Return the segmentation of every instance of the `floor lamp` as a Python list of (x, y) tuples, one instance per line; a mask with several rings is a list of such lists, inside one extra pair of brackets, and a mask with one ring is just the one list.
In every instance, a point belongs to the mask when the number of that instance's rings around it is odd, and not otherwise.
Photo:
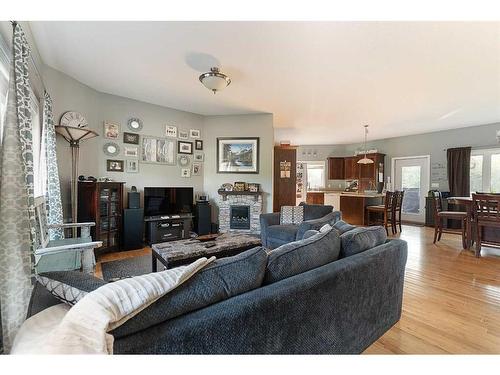
[[(87, 128), (82, 128), (70, 126), (64, 126), (60, 125), (55, 127), (55, 131), (63, 137), (70, 144), (72, 156), (71, 194), (72, 219), (73, 223), (77, 223), (77, 204), (78, 192), (77, 188), (78, 176), (79, 146), (82, 141), (99, 136), (96, 132)], [(73, 228), (73, 238), (77, 237), (77, 228)]]

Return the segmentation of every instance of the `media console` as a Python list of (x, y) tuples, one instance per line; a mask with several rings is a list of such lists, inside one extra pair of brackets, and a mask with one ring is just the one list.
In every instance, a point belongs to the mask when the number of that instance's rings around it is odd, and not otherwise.
[(150, 245), (158, 243), (183, 239), (186, 239), (190, 237), (190, 233), (192, 226), (193, 214), (180, 214), (178, 215), (173, 215), (151, 216), (144, 219), (146, 226), (146, 242)]

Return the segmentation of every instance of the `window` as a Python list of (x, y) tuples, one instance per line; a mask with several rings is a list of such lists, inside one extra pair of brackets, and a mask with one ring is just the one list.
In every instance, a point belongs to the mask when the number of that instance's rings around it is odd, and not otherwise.
[(471, 192), (475, 192), (500, 193), (500, 148), (495, 149), (479, 150), (473, 150), (471, 154), (470, 177), (470, 186)]
[(307, 182), (307, 189), (321, 189), (325, 187), (325, 162), (305, 162), (307, 170), (306, 174)]

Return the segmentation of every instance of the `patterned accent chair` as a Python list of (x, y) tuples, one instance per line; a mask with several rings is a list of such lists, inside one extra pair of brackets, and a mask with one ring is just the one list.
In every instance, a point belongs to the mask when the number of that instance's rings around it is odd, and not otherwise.
[[(92, 241), (90, 233), (90, 228), (96, 224), (92, 222), (82, 223), (54, 224), (55, 225), (47, 225), (47, 213), (45, 200), (42, 196), (35, 199), (36, 236), (35, 241), (36, 249), (34, 253), (35, 259), (35, 271), (37, 274), (45, 272), (58, 271), (67, 271), (81, 268), (83, 272), (92, 273), (95, 265), (94, 248), (102, 247), (102, 241)], [(81, 237), (69, 238), (57, 240), (50, 240), (48, 230), (59, 228), (81, 228)]]
[(328, 224), (332, 225), (336, 222), (341, 219), (341, 215), (340, 211), (333, 211), (333, 206), (327, 205), (323, 205), (307, 204), (303, 202), (299, 205), (304, 207), (303, 220), (301, 224), (280, 224), (280, 213), (260, 214), (260, 227), (262, 246), (269, 249), (273, 249), (285, 244), (298, 240), (301, 240), (306, 231), (311, 230), (319, 230), (323, 225)]

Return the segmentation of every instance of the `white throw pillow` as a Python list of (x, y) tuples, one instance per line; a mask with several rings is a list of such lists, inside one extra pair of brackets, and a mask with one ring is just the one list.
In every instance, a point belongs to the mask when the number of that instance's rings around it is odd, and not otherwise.
[(305, 208), (302, 206), (282, 206), (281, 208), (280, 219), (280, 224), (299, 224), (303, 222), (303, 218), (304, 214), (303, 209)]

